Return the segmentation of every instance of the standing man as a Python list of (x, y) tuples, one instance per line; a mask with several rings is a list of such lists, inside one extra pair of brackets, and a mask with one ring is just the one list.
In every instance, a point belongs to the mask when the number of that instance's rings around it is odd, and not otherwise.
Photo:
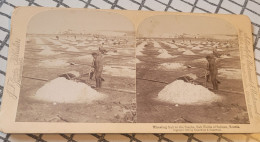
[(218, 90), (218, 83), (219, 81), (217, 80), (218, 68), (217, 70), (216, 60), (214, 56), (213, 55), (210, 55), (206, 56), (206, 58), (208, 62), (207, 68), (208, 72), (208, 74), (206, 76), (207, 81), (208, 81), (210, 77), (213, 87), (214, 90)]
[(102, 84), (102, 79), (103, 63), (103, 58), (102, 54), (98, 53), (100, 54), (96, 53), (92, 53), (93, 59), (93, 65), (95, 77), (96, 83), (96, 88), (101, 88)]

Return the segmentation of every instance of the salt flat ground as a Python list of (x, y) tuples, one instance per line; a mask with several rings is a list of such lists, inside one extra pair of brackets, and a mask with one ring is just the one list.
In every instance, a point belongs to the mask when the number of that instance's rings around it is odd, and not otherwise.
[[(150, 38), (146, 39), (138, 39), (136, 52), (138, 61), (136, 71), (137, 79), (136, 83), (137, 99), (137, 122), (140, 123), (219, 123), (249, 123), (248, 115), (245, 101), (245, 97), (243, 93), (243, 87), (241, 78), (240, 61), (238, 47), (236, 40), (225, 41), (217, 40), (208, 41), (203, 39), (189, 40), (191, 39), (176, 39), (174, 44), (172, 40), (164, 39), (155, 39)], [(221, 101), (215, 101), (205, 104), (195, 104), (191, 103), (181, 104), (177, 102), (164, 101), (158, 100), (158, 94), (167, 85), (175, 81), (180, 77), (185, 76), (195, 76), (194, 83), (207, 88), (212, 88), (212, 84), (209, 82), (205, 85), (205, 71), (207, 62), (205, 58), (208, 55), (212, 54), (212, 50), (216, 45), (217, 51), (222, 55), (217, 59), (218, 71), (218, 78), (221, 83), (219, 86), (219, 91), (212, 91), (217, 95), (222, 98)], [(197, 96), (191, 96), (187, 94), (191, 93), (195, 90), (185, 90), (188, 100), (196, 99)], [(176, 94), (176, 90), (170, 90)]]
[[(36, 35), (32, 36), (28, 36), (25, 51), (25, 57), (23, 69), (23, 75), (16, 121), (21, 122), (95, 122), (99, 123), (114, 122), (135, 122), (136, 120), (135, 82), (135, 70), (134, 41), (129, 37), (117, 37), (119, 38), (107, 37), (81, 36), (82, 37), (70, 36), (60, 36), (58, 40), (54, 35)], [(95, 86), (95, 80), (89, 80), (89, 73), (91, 69), (92, 58), (91, 53), (96, 52), (102, 43), (104, 43), (104, 48), (109, 49), (108, 53), (104, 56), (104, 67), (103, 76), (104, 80), (102, 89), (96, 89), (99, 93), (106, 94), (105, 98), (88, 103), (82, 103), (72, 102), (66, 103), (51, 101), (52, 100), (46, 101), (39, 99), (35, 96), (37, 91), (46, 84), (55, 79), (60, 75), (72, 71), (77, 72), (81, 75), (75, 81), (91, 86)], [(68, 94), (72, 96), (75, 94)]]

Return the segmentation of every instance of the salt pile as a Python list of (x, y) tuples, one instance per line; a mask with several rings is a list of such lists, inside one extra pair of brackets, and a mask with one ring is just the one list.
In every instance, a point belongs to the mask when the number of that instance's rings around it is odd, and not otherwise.
[(169, 54), (167, 50), (163, 49), (158, 50), (159, 54), (160, 53), (157, 57), (158, 58), (169, 58), (173, 57), (173, 56)]
[(135, 63), (141, 63), (141, 61), (140, 60), (136, 58), (135, 61)]
[(80, 52), (79, 51), (77, 48), (73, 47), (69, 47), (69, 48), (65, 50), (67, 51), (76, 52)]
[(37, 45), (38, 44), (45, 44), (42, 39), (43, 38), (34, 38)]
[(192, 48), (194, 46), (192, 45), (187, 45), (188, 48)]
[(70, 64), (63, 60), (59, 60), (57, 59), (55, 60), (45, 60), (40, 62), (39, 65), (39, 66), (48, 67), (62, 67), (70, 65)]
[(142, 52), (145, 47), (144, 47), (147, 43), (148, 42), (143, 42), (137, 46), (136, 49), (136, 55), (143, 55), (143, 53)]
[(93, 89), (89, 86), (83, 83), (65, 79), (66, 78), (60, 77), (59, 77), (47, 83), (38, 90), (35, 95), (35, 98), (41, 100), (50, 102), (65, 103), (79, 103), (84, 102), (91, 103), (92, 101), (99, 100), (105, 98), (105, 95), (100, 93)]
[(184, 55), (196, 55), (190, 50), (185, 50), (187, 51), (183, 52)]
[(182, 52), (187, 51), (183, 48), (178, 48), (177, 50), (180, 52)]
[(242, 79), (242, 77), (241, 70), (239, 69), (225, 68), (221, 68), (223, 69), (219, 69), (218, 72), (220, 77), (223, 77), (227, 79)]
[(160, 44), (158, 42), (154, 41), (153, 43), (155, 48), (161, 48)]
[(183, 69), (188, 68), (181, 63), (163, 63), (159, 65), (158, 68), (158, 69), (169, 70)]
[(135, 78), (136, 76), (136, 71), (134, 67), (126, 66), (120, 66), (112, 65), (114, 66), (110, 65), (112, 66), (104, 66), (103, 70), (103, 74), (105, 74), (113, 76), (124, 77)]
[(191, 83), (184, 82), (183, 80), (177, 80), (173, 82), (164, 87), (159, 93), (158, 95), (158, 99), (161, 101), (164, 101), (170, 103), (186, 105), (197, 105), (208, 104), (212, 102), (220, 101), (221, 99), (221, 97), (210, 91), (206, 88), (200, 85), (195, 85)]
[(203, 54), (212, 54), (212, 51), (206, 50), (204, 50), (199, 53)]
[(45, 56), (50, 55), (55, 55), (59, 53), (52, 51), (50, 47), (47, 46), (45, 47), (44, 48), (41, 52), (37, 53), (41, 55), (47, 55)]
[(192, 50), (201, 50), (200, 46), (194, 46), (196, 47), (192, 47)]
[(171, 44), (167, 42), (162, 42), (167, 45), (171, 48), (176, 49), (179, 47), (174, 44)]

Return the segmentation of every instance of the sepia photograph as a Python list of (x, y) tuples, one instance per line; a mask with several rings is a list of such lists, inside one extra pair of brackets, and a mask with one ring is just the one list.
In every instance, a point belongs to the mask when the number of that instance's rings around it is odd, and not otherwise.
[(241, 70), (237, 30), (229, 23), (223, 19), (200, 16), (162, 15), (147, 18), (139, 25), (137, 33), (136, 57), (137, 59), (136, 71), (137, 115), (137, 123), (207, 123), (230, 124), (250, 124), (249, 120), (244, 92)]
[(135, 31), (133, 23), (125, 17), (121, 15), (109, 12), (74, 10), (75, 11), (50, 10), (34, 15), (27, 26), (26, 41), (20, 93), (16, 117), (16, 122), (73, 122), (96, 123), (135, 123), (137, 118), (136, 111), (136, 102), (135, 79), (136, 75), (135, 62)]

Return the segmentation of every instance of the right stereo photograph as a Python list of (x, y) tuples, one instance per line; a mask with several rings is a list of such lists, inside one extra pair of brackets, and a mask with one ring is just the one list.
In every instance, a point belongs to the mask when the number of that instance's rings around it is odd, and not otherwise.
[(240, 63), (240, 56), (238, 42), (238, 34), (235, 28), (229, 23), (223, 19), (200, 16), (164, 15), (154, 16), (145, 19), (139, 26), (137, 32), (136, 55), (136, 85), (137, 107), (137, 123), (207, 123), (230, 124), (250, 124), (246, 104), (243, 86)]

